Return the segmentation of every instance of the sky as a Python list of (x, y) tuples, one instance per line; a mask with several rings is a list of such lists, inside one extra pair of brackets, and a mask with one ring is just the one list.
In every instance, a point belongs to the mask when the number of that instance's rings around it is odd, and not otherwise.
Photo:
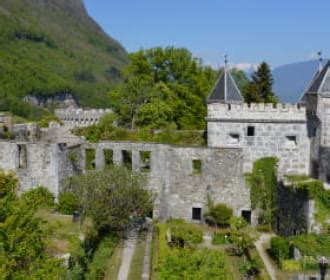
[(262, 61), (267, 61), (273, 67), (289, 63), (313, 59), (318, 51), (322, 50), (324, 57), (330, 57), (330, 0), (324, 0), (84, 0), (86, 6), (89, 13), (101, 26), (107, 33), (116, 39), (130, 52), (158, 46), (167, 46), (184, 47), (190, 50), (194, 55), (203, 59), (204, 63), (217, 67), (223, 64), (223, 55), (227, 54), (230, 62), (243, 69), (256, 65)]

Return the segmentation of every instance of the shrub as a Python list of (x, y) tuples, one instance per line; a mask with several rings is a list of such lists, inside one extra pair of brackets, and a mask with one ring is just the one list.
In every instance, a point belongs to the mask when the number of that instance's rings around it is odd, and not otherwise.
[(168, 222), (168, 226), (171, 230), (171, 236), (173, 244), (180, 247), (191, 246), (201, 243), (203, 240), (203, 232), (201, 229), (194, 225), (190, 224), (187, 223), (182, 220), (172, 220)]
[(290, 245), (287, 239), (286, 239), (282, 237), (273, 237), (271, 240), (270, 244), (271, 246), (270, 250), (270, 254), (274, 260), (278, 262), (279, 263), (282, 261), (280, 260), (289, 259), (290, 255)]
[(50, 208), (54, 206), (54, 197), (52, 193), (46, 188), (41, 186), (39, 186), (22, 194), (21, 198), (28, 206), (34, 208), (34, 209), (45, 208)]
[(267, 224), (263, 225), (260, 225), (256, 227), (256, 230), (260, 232), (272, 232), (272, 228), (271, 225)]
[(94, 255), (93, 259), (88, 268), (88, 273), (86, 279), (103, 279), (105, 276), (106, 271), (108, 262), (114, 251), (118, 243), (118, 238), (114, 236), (108, 236), (102, 240), (99, 246), (95, 252)]
[(328, 235), (327, 235), (305, 234), (303, 235), (295, 236), (290, 239), (290, 240), (294, 246), (298, 248), (302, 254), (302, 255), (309, 256), (318, 256), (322, 255), (329, 256), (330, 254), (330, 236)]
[(60, 194), (59, 199), (58, 207), (57, 208), (60, 213), (69, 215), (73, 213), (75, 211), (79, 209), (79, 202), (77, 196), (71, 192), (64, 192)]
[(180, 250), (172, 250), (163, 263), (160, 267), (160, 275), (159, 279), (207, 279), (232, 280), (231, 272), (228, 268), (225, 256), (223, 252), (214, 250), (205, 249), (201, 250), (182, 249)]
[(244, 218), (240, 217), (232, 216), (230, 219), (230, 227), (235, 230), (239, 230), (247, 226), (248, 224), (246, 220)]
[(230, 223), (230, 220), (232, 216), (233, 212), (233, 210), (226, 205), (221, 203), (210, 207), (208, 212), (204, 214), (204, 216), (206, 220), (206, 222), (212, 225), (216, 225), (222, 227), (228, 227)]
[(300, 262), (296, 260), (282, 260), (281, 265), (281, 267), (283, 271), (294, 272), (300, 271), (302, 268)]

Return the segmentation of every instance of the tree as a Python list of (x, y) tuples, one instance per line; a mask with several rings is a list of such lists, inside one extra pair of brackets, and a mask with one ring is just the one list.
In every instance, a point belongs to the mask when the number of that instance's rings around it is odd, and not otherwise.
[(76, 194), (79, 202), (79, 208), (82, 213), (83, 218), (88, 217), (92, 218), (95, 223), (96, 227), (99, 232), (106, 232), (119, 230), (124, 228), (130, 221), (130, 216), (144, 216), (152, 210), (152, 194), (144, 188), (145, 184), (145, 178), (140, 175), (134, 174), (124, 167), (118, 166), (114, 166), (104, 171), (97, 171), (88, 173), (70, 178), (64, 185), (64, 190)]
[(35, 208), (30, 206), (25, 199), (21, 199), (16, 196), (16, 192), (18, 181), (13, 173), (6, 173), (0, 170), (0, 279), (60, 279), (63, 274), (63, 270), (61, 267), (61, 261), (54, 258), (48, 255), (46, 249), (46, 235), (41, 229), (41, 220), (35, 217)]
[(244, 91), (244, 97), (246, 102), (250, 103), (252, 102), (277, 103), (278, 99), (274, 92), (272, 88), (273, 84), (273, 79), (269, 65), (266, 62), (262, 62), (252, 76), (252, 81), (245, 87)]
[(205, 128), (206, 105), (205, 101), (216, 78), (216, 71), (209, 67), (203, 66), (201, 61), (193, 57), (189, 51), (183, 48), (166, 47), (168, 48), (154, 48), (146, 50), (141, 50), (130, 55), (130, 63), (124, 72), (124, 83), (114, 91), (109, 94), (112, 101), (112, 105), (119, 117), (119, 124), (133, 129), (140, 128), (163, 129), (168, 127), (182, 129), (201, 129)]

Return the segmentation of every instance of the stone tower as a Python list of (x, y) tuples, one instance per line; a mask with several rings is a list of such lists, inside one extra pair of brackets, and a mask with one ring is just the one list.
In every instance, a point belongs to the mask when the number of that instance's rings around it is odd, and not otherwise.
[(310, 156), (311, 160), (311, 173), (315, 178), (319, 178), (328, 184), (330, 183), (330, 60), (326, 64), (317, 71), (314, 77), (308, 86), (300, 101), (306, 108), (308, 129), (308, 134), (311, 141), (311, 152)]
[(306, 109), (302, 106), (290, 104), (277, 104), (276, 106), (272, 104), (256, 103), (246, 104), (229, 70), (226, 66), (224, 71), (211, 92), (208, 99), (208, 113), (207, 117), (208, 141), (208, 147), (235, 147), (243, 150), (243, 168), (246, 173), (252, 170), (253, 164), (258, 158), (273, 156), (279, 158), (279, 173), (283, 175), (286, 174), (309, 174), (310, 150), (310, 144), (307, 131)]

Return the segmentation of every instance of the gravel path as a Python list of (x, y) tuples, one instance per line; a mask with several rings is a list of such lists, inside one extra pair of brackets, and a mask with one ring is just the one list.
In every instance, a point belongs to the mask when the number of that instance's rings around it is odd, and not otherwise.
[(138, 233), (136, 229), (132, 229), (129, 233), (126, 241), (125, 242), (122, 255), (122, 260), (118, 275), (118, 280), (127, 280), (131, 263), (134, 253), (137, 241), (138, 235)]
[(268, 255), (263, 246), (264, 244), (269, 243), (271, 238), (274, 235), (270, 234), (261, 234), (260, 237), (255, 243), (256, 248), (265, 265), (267, 271), (269, 275), (272, 280), (276, 280), (276, 269), (270, 259)]

